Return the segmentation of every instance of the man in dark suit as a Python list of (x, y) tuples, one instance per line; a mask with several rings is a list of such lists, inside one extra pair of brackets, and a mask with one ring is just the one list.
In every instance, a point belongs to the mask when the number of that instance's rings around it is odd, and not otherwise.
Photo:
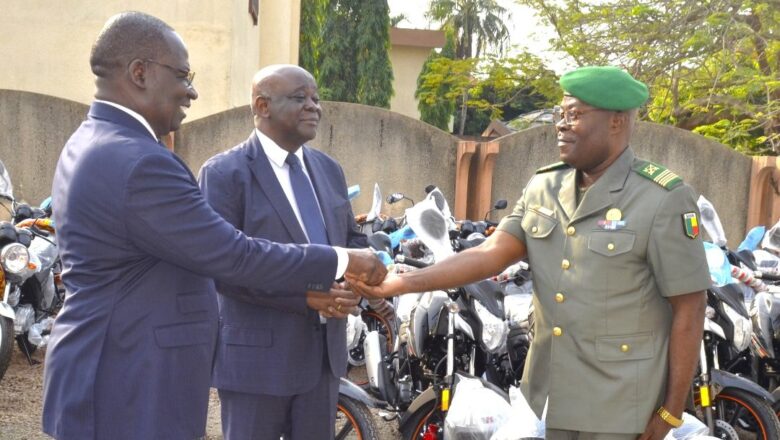
[[(318, 243), (351, 247), (366, 247), (366, 237), (358, 231), (348, 199), (344, 174), (337, 162), (325, 154), (304, 144), (315, 137), (321, 114), (317, 86), (311, 73), (295, 65), (275, 65), (264, 68), (255, 75), (251, 93), (251, 108), (256, 129), (245, 142), (208, 160), (201, 169), (199, 180), (206, 199), (226, 220), (248, 235), (284, 243)], [(274, 298), (245, 295), (245, 289), (228, 283), (217, 283), (221, 321), (213, 385), (218, 388), (222, 407), (222, 426), (226, 440), (276, 440), (286, 431), (292, 440), (333, 439), (339, 378), (347, 372), (345, 319), (324, 319), (302, 302), (284, 301)], [(303, 183), (297, 187), (296, 178)]]
[(74, 133), (62, 151), (53, 182), (54, 215), (67, 295), (53, 329), (45, 364), (43, 430), (58, 439), (193, 439), (204, 435), (211, 372), (218, 326), (217, 301), (212, 278), (247, 286), (263, 286), (253, 294), (282, 297), (292, 302), (307, 301), (327, 315), (342, 315), (336, 309), (351, 309), (354, 305), (347, 292), (327, 291), (344, 267), (349, 278), (382, 279), (384, 268), (367, 254), (319, 245), (283, 245), (244, 236), (209, 207), (185, 163), (157, 141), (161, 136), (179, 128), (187, 107), (197, 98), (184, 41), (167, 24), (143, 13), (124, 13), (110, 18), (93, 46), (90, 62), (98, 88), (87, 119)]

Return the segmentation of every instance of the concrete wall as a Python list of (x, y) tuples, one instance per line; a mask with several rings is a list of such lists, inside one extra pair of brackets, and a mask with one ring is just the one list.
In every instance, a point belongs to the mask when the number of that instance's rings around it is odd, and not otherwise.
[[(734, 151), (718, 143), (684, 130), (651, 123), (639, 122), (631, 144), (637, 156), (664, 165), (679, 175), (698, 192), (712, 202), (718, 212), (731, 246), (735, 247), (745, 237), (752, 162), (750, 158)], [(541, 126), (499, 138), (500, 148), (495, 164), (492, 196), (494, 200), (504, 198), (510, 201), (510, 206), (517, 200), (526, 184), (538, 167), (559, 161), (555, 132), (553, 126)]]
[(14, 195), (17, 199), (36, 205), (50, 195), (53, 175), (60, 151), (72, 133), (86, 117), (88, 107), (84, 104), (32, 93), (4, 90), (0, 91), (0, 158), (8, 170), (14, 187)]
[[(137, 0), (132, 2), (116, 0), (45, 1), (38, 0), (2, 0), (0, 4), (0, 59), (4, 60), (4, 68), (0, 70), (0, 89), (24, 90), (63, 98), (87, 104), (91, 101), (94, 93), (94, 79), (88, 63), (91, 46), (108, 17), (125, 10), (139, 10), (161, 18), (178, 31), (188, 46), (191, 69), (196, 72), (195, 86), (201, 96), (188, 114), (190, 120), (245, 104), (247, 100), (251, 78), (260, 65), (260, 27), (253, 25), (245, 1), (216, 2), (211, 0), (171, 0), (163, 1)], [(297, 62), (297, 38), (292, 42), (268, 36), (263, 46), (270, 52), (266, 57), (274, 62)], [(297, 33), (297, 17), (280, 7), (262, 7), (260, 13), (259, 23), (269, 22), (291, 29), (293, 17)], [(287, 2), (261, 2), (262, 3), (299, 4), (299, 1)], [(280, 58), (276, 52), (283, 53), (295, 58)], [(282, 48), (283, 44), (293, 45), (295, 50)]]
[[(441, 188), (453, 209), (455, 195), (457, 138), (417, 120), (383, 109), (349, 103), (323, 102), (323, 118), (317, 137), (311, 144), (334, 157), (342, 164), (349, 185), (359, 184), (363, 193), (352, 203), (356, 213), (369, 210), (374, 182), (378, 182), (385, 197), (392, 192), (402, 192), (418, 202), (423, 196), (425, 185), (434, 184)], [(719, 212), (731, 246), (738, 244), (745, 234), (753, 160), (708, 139), (683, 130), (649, 123), (639, 123), (633, 144), (637, 155), (667, 166), (711, 201)], [(13, 180), (16, 197), (36, 204), (49, 195), (54, 170), (61, 148), (86, 115), (88, 106), (79, 103), (27, 92), (0, 90), (0, 156)], [(550, 126), (534, 128), (499, 138), (489, 203), (503, 197), (513, 204), (536, 169), (558, 160), (554, 129)], [(174, 138), (175, 150), (196, 174), (204, 161), (211, 156), (245, 140), (253, 129), (248, 105), (185, 124)], [(402, 202), (393, 208), (385, 206), (385, 212), (399, 216), (408, 203)], [(477, 166), (473, 172), (485, 172)]]
[[(316, 139), (311, 144), (332, 156), (342, 164), (348, 185), (360, 184), (362, 194), (352, 203), (356, 213), (367, 211), (371, 205), (374, 183), (378, 182), (385, 197), (392, 192), (403, 192), (416, 201), (422, 199), (426, 185), (434, 184), (440, 187), (452, 206), (454, 198), (456, 137), (417, 120), (383, 109), (355, 104), (323, 101), (323, 116)], [(176, 136), (175, 150), (196, 173), (204, 161), (213, 155), (246, 140), (253, 128), (248, 105), (185, 124)], [(391, 215), (400, 215), (409, 203), (401, 202), (394, 209), (386, 208)]]

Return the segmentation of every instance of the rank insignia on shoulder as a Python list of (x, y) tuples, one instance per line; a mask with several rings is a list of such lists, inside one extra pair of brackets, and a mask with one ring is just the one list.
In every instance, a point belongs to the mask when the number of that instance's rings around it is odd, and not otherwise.
[(663, 166), (649, 161), (639, 160), (635, 162), (632, 168), (638, 174), (652, 181), (668, 190), (672, 190), (683, 182), (681, 178), (677, 175)]
[(695, 212), (684, 213), (682, 217), (683, 219), (684, 229), (685, 235), (691, 239), (695, 239), (699, 234), (699, 224), (697, 216)]
[(536, 174), (544, 173), (546, 172), (564, 169), (570, 168), (570, 165), (567, 164), (563, 162), (558, 162), (553, 164), (542, 167), (536, 170)]

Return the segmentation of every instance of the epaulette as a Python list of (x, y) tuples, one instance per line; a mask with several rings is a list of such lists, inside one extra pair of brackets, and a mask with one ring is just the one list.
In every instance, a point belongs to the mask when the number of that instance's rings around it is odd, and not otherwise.
[(570, 168), (570, 165), (567, 164), (563, 162), (558, 162), (553, 164), (545, 166), (536, 170), (536, 174), (544, 173), (546, 172)]
[(635, 172), (641, 176), (653, 181), (657, 184), (668, 190), (671, 190), (683, 183), (683, 180), (677, 175), (663, 166), (649, 161), (641, 160), (637, 160), (632, 167)]

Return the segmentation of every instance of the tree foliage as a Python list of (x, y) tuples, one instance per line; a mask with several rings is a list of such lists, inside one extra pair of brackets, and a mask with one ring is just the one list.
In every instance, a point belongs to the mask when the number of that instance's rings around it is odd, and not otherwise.
[(325, 17), (325, 9), (327, 5), (327, 0), (301, 0), (301, 7), (300, 31), (299, 40), (299, 65), (309, 71), (315, 78), (319, 78), (319, 63), (320, 47), (322, 43), (322, 35)]
[(478, 58), (489, 49), (495, 49), (500, 55), (509, 37), (509, 32), (503, 21), (510, 19), (508, 12), (494, 0), (431, 0), (427, 14), (427, 17), (442, 24), (443, 29), (452, 31), (456, 40), (455, 55), (456, 59)]
[[(517, 113), (550, 106), (559, 101), (561, 96), (556, 75), (545, 67), (539, 58), (526, 52), (514, 57), (501, 59), (493, 57), (462, 59), (452, 59), (441, 56), (431, 59), (428, 64), (428, 70), (420, 76), (418, 90), (416, 95), (421, 104), (432, 106), (438, 105), (456, 107), (458, 113), (457, 130), (459, 134), (480, 134), (491, 119), (500, 119), (508, 112)], [(470, 124), (470, 130), (466, 131), (468, 114), (480, 119), (481, 124)]]
[[(415, 93), (422, 120), (443, 129), (447, 129), (452, 116), (457, 117), (457, 133), (464, 134), (469, 120), (487, 112), (494, 113), (488, 109), (493, 105), (484, 97), (478, 97), (470, 92), (481, 80), (468, 75), (484, 73), (477, 71), (477, 66), (484, 55), (489, 52), (502, 54), (510, 34), (503, 21), (510, 18), (508, 12), (494, 0), (432, 0), (427, 13), (427, 17), (440, 23), (447, 36), (445, 46), (440, 53), (433, 51), (424, 65), (417, 83), (418, 88)], [(469, 132), (477, 131), (480, 125), (483, 129), (489, 122), (482, 117), (473, 124), (468, 124)], [(475, 112), (476, 107), (481, 109)]]
[(575, 0), (516, 0), (536, 9), (541, 17), (551, 25), (558, 35), (551, 42), (553, 47), (570, 55), (578, 65), (605, 64), (620, 65), (650, 86), (652, 99), (648, 105), (646, 116), (653, 121), (671, 124), (703, 134), (749, 154), (780, 153), (780, 20), (780, 0), (759, 1), (743, 0), (617, 0), (594, 2)]
[(393, 94), (392, 83), (393, 79), (392, 68), (389, 58), (389, 10), (386, 0), (329, 0), (325, 15), (324, 28), (319, 54), (319, 74), (320, 94), (323, 99), (387, 107)]

